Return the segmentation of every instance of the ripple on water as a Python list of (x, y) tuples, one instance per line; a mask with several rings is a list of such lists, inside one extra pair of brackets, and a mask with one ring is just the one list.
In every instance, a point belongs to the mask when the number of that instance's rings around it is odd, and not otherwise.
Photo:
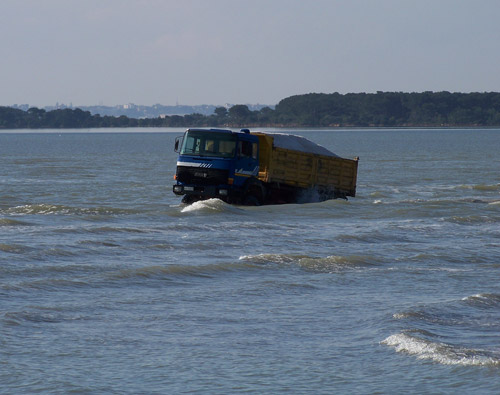
[(10, 215), (123, 215), (140, 213), (140, 211), (133, 209), (126, 209), (111, 207), (77, 207), (62, 205), (58, 205), (41, 203), (39, 204), (31, 204), (13, 207), (4, 210), (4, 213)]
[(32, 248), (23, 245), (17, 244), (0, 243), (0, 251), (7, 253), (16, 254), (23, 254), (27, 252), (32, 250)]
[(26, 226), (30, 226), (31, 224), (29, 222), (23, 221), (17, 219), (11, 218), (0, 218), (0, 227), (4, 227), (3, 226), (7, 227)]

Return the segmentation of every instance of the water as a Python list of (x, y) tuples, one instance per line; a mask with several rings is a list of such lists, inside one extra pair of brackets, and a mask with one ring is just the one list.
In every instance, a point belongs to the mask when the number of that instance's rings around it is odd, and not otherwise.
[(343, 130), (295, 131), (345, 157), (360, 156), (357, 198), (299, 205), (238, 207), (211, 200), (184, 207), (171, 191), (176, 159), (172, 143), (181, 130), (123, 130), (95, 133), (64, 131), (0, 133), (0, 393), (72, 392), (96, 393), (402, 393), (499, 393), (500, 376), (500, 129)]

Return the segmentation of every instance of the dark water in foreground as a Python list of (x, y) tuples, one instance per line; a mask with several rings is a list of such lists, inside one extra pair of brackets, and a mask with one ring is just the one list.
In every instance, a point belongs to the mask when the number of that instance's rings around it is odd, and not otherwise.
[(397, 393), (499, 393), (500, 377), (500, 130), (376, 130), (294, 131), (346, 157), (360, 156), (358, 196), (352, 200), (282, 206), (234, 207), (213, 199), (186, 207), (170, 192), (176, 159), (172, 146), (176, 133), (0, 133), (0, 393), (58, 392), (155, 393), (199, 392), (204, 393)]

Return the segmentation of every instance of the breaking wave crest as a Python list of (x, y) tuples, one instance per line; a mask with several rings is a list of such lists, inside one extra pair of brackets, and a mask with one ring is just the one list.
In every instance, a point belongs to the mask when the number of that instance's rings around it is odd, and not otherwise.
[(219, 199), (215, 198), (211, 198), (206, 200), (198, 201), (184, 207), (181, 210), (182, 213), (219, 213), (223, 212), (240, 213), (244, 210), (228, 204)]
[(492, 307), (496, 307), (496, 308), (500, 307), (500, 294), (476, 294), (462, 299), (462, 301), (468, 304), (479, 308), (483, 307), (487, 308)]
[(444, 343), (434, 342), (406, 333), (401, 333), (390, 336), (381, 342), (383, 344), (392, 347), (398, 352), (405, 353), (415, 356), (419, 359), (425, 359), (446, 365), (481, 366), (500, 366), (500, 354), (491, 352), (485, 350), (459, 347)]

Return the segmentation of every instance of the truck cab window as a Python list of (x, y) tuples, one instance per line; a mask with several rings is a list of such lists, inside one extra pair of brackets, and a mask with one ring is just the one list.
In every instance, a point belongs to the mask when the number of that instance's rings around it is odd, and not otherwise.
[(199, 152), (200, 140), (193, 137), (192, 136), (188, 136), (185, 140), (185, 141), (182, 148), (182, 152), (185, 153), (195, 153)]
[(215, 141), (213, 140), (206, 140), (204, 150), (207, 152), (211, 153), (215, 153), (216, 152), (215, 147)]
[(233, 157), (235, 153), (236, 143), (235, 141), (228, 141), (223, 140), (219, 142), (219, 150), (222, 156), (229, 157)]
[(245, 141), (241, 141), (239, 142), (239, 146), (238, 153), (239, 151), (239, 156), (244, 157), (249, 157), (256, 158), (257, 152), (257, 144), (252, 144), (251, 142)]
[(219, 135), (215, 133), (211, 133), (194, 131), (189, 131), (185, 137), (180, 153), (182, 155), (206, 156), (228, 158), (234, 157), (236, 146), (236, 138), (231, 135)]

